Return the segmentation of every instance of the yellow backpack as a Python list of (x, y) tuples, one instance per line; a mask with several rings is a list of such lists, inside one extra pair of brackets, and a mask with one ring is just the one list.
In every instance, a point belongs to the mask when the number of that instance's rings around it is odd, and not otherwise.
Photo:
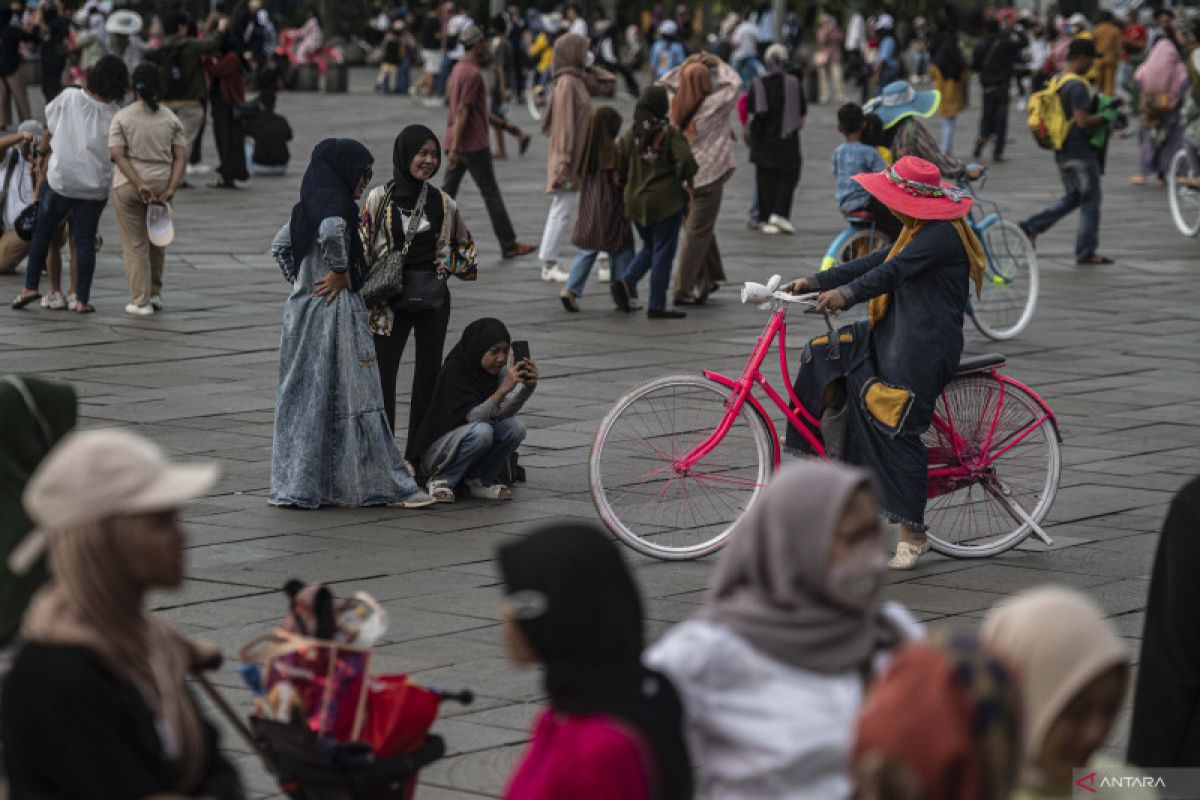
[(1060, 151), (1073, 121), (1065, 115), (1059, 92), (1070, 80), (1084, 80), (1079, 76), (1072, 73), (1061, 73), (1051, 78), (1043, 89), (1030, 95), (1026, 108), (1028, 126), (1036, 142), (1044, 149)]

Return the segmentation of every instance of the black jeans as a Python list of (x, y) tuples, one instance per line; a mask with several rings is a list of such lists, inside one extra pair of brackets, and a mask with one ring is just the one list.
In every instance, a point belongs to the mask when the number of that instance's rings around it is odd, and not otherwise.
[(397, 377), (401, 359), (411, 331), (415, 333), (416, 351), (410, 402), (408, 431), (405, 443), (405, 457), (415, 466), (419, 466), (420, 454), (411, 451), (432, 397), (436, 381), (442, 365), (444, 344), (451, 310), (450, 294), (447, 290), (445, 302), (436, 310), (421, 312), (396, 312), (392, 331), (389, 336), (373, 336), (384, 400), (386, 414), (390, 427), (395, 431)]
[(979, 138), (986, 141), (990, 139), (994, 141), (993, 151), (995, 158), (1003, 155), (1005, 147), (1009, 109), (1009, 92), (1008, 83), (1002, 87), (985, 88), (983, 92), (983, 104), (979, 132)]
[(503, 253), (509, 252), (516, 243), (516, 235), (505, 207), (495, 174), (490, 146), (481, 150), (468, 153), (461, 153), (457, 167), (450, 168), (446, 175), (442, 189), (453, 198), (457, 195), (464, 173), (468, 171), (478, 187), (483, 198), (497, 239)]
[(785, 169), (757, 166), (756, 171), (758, 198), (758, 220), (765, 224), (773, 213), (785, 218), (790, 218), (794, 192), (800, 177), (800, 168)]

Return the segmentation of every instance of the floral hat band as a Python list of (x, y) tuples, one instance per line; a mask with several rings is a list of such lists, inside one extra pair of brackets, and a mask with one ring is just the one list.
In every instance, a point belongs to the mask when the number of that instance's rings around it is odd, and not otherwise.
[(961, 203), (965, 197), (969, 197), (969, 192), (960, 188), (939, 184), (926, 183), (904, 177), (898, 174), (894, 166), (886, 169), (885, 174), (890, 182), (916, 197), (948, 199), (956, 203)]
[(962, 218), (968, 214), (973, 204), (973, 198), (969, 191), (943, 182), (940, 171), (936, 165), (915, 156), (903, 156), (892, 166), (880, 172), (855, 175), (853, 179), (887, 207), (900, 214), (923, 220), (950, 220)]

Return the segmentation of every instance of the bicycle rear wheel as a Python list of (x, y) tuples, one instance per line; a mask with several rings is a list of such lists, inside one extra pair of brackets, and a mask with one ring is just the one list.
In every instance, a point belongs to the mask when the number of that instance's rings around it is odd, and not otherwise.
[(749, 403), (742, 406), (726, 435), (711, 452), (684, 472), (675, 463), (707, 439), (725, 419), (732, 390), (700, 376), (673, 375), (649, 381), (621, 397), (600, 423), (592, 448), (589, 473), (592, 497), (603, 522), (618, 539), (644, 555), (667, 560), (697, 559), (718, 550), (727, 539), (735, 522), (757, 497), (774, 471), (774, 445), (766, 425)]
[(1172, 159), (1168, 175), (1168, 188), (1171, 213), (1176, 226), (1183, 235), (1193, 237), (1200, 233), (1200, 189), (1196, 186), (1200, 178), (1200, 171), (1189, 156), (1186, 149), (1180, 149)]
[(993, 340), (1008, 340), (1023, 332), (1033, 317), (1038, 297), (1039, 275), (1036, 255), (1032, 244), (1017, 224), (1007, 220), (1000, 220), (981, 231), (980, 237), (987, 260), (979, 299), (972, 296), (972, 319), (980, 333)]
[(937, 402), (934, 424), (924, 435), (930, 471), (966, 469), (957, 476), (930, 477), (926, 515), (931, 546), (937, 552), (959, 558), (986, 557), (1002, 553), (1021, 543), (1031, 532), (1029, 525), (1016, 519), (1005, 501), (1019, 504), (1035, 522), (1040, 523), (1055, 500), (1061, 471), (1060, 448), (1054, 425), (1040, 404), (1023, 390), (989, 375), (971, 375), (951, 380)]

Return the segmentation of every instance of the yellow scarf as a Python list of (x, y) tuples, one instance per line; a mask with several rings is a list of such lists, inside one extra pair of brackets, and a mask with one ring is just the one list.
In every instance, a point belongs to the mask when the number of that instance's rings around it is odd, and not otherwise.
[[(960, 238), (968, 259), (971, 279), (975, 286), (977, 299), (980, 297), (986, 256), (979, 241), (964, 219), (951, 220)], [(926, 221), (909, 218), (905, 218), (903, 230), (886, 257), (889, 262), (908, 246), (923, 227)], [(884, 294), (869, 300), (869, 323), (872, 328), (886, 316), (890, 301), (890, 294)]]

